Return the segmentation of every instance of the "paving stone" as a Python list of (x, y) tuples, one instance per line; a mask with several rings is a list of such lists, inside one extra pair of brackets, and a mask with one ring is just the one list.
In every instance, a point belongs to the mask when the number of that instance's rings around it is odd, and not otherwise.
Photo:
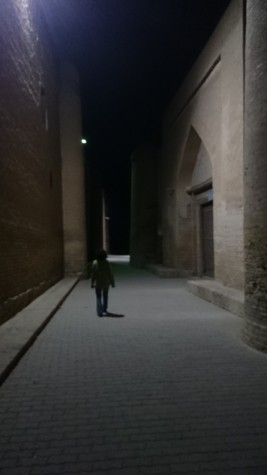
[(116, 288), (110, 290), (110, 310), (125, 314), (125, 318), (97, 317), (95, 313), (95, 296), (88, 281), (81, 281), (67, 299), (0, 388), (0, 475), (25, 475), (82, 474), (99, 475), (202, 474), (263, 475), (267, 473), (267, 356), (245, 346), (240, 339), (241, 319), (189, 293), (185, 281), (178, 279), (161, 279), (148, 273), (113, 264), (117, 282)]

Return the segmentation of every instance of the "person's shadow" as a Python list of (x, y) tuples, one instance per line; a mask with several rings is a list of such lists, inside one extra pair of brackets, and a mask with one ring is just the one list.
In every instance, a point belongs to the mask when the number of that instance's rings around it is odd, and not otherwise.
[(120, 318), (124, 318), (126, 316), (123, 314), (119, 314), (110, 312), (106, 312), (106, 315), (102, 315), (102, 317)]

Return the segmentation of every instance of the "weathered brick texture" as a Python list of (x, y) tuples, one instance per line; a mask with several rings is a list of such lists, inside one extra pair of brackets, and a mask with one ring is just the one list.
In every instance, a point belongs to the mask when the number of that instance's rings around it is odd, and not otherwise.
[(57, 66), (46, 25), (37, 2), (31, 0), (9, 1), (0, 2), (0, 184), (0, 323), (8, 318), (61, 277), (63, 256), (62, 241), (61, 164), (59, 134), (58, 99), (58, 77)]
[(265, 88), (267, 71), (266, 48), (267, 32), (266, 28), (267, 22), (267, 13), (266, 2), (248, 0), (247, 5), (247, 21), (245, 75), (245, 132), (244, 183), (245, 187), (244, 216), (245, 264), (245, 313), (246, 319), (244, 329), (244, 337), (246, 342), (258, 349), (267, 352), (267, 222), (266, 217), (267, 197), (266, 186), (267, 174), (266, 151), (267, 142), (266, 131), (267, 122), (266, 103), (267, 98)]
[[(197, 250), (193, 219), (194, 212), (187, 191), (190, 187), (208, 179), (212, 170), (212, 179), (214, 203), (213, 209), (214, 253), (215, 279), (227, 286), (242, 290), (244, 286), (243, 199), (243, 13), (241, 0), (235, 0), (231, 4), (206, 46), (166, 111), (163, 123), (162, 158), (160, 167), (163, 232), (163, 265), (170, 267), (175, 267), (182, 271), (194, 271), (194, 259), (192, 259), (192, 243)], [(202, 165), (197, 163), (197, 158), (199, 143), (195, 143), (193, 131), (197, 134), (209, 157), (211, 170), (206, 169), (204, 161)], [(198, 169), (194, 169), (195, 165), (201, 165)]]

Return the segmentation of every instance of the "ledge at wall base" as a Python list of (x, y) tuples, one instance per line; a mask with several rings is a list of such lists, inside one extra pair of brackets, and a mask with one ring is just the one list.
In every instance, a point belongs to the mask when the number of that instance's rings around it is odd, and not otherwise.
[(32, 344), (59, 308), (63, 302), (72, 290), (79, 280), (77, 277), (66, 277), (51, 287), (45, 292), (12, 318), (0, 326), (0, 383), (1, 385), (23, 355)]
[(244, 292), (231, 288), (227, 287), (220, 283), (214, 280), (210, 279), (199, 279), (197, 280), (192, 280), (188, 281), (187, 285), (189, 290), (194, 294), (214, 304), (219, 306), (232, 313), (240, 317), (244, 317)]
[(191, 271), (183, 271), (179, 269), (166, 267), (162, 265), (158, 264), (150, 264), (145, 266), (145, 269), (162, 278), (187, 278), (191, 275)]

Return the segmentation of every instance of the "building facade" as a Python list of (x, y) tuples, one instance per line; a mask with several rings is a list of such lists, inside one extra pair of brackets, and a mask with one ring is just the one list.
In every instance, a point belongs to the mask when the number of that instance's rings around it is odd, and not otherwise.
[(61, 66), (55, 53), (55, 48), (39, 1), (32, 0), (8, 0), (0, 3), (0, 168), (0, 323), (5, 321), (67, 273), (78, 273), (84, 270), (86, 258), (85, 235), (83, 159), (80, 142), (81, 135), (78, 78), (73, 68), (67, 68)]
[[(198, 295), (244, 317), (243, 336), (246, 343), (267, 352), (267, 228), (266, 224), (267, 168), (265, 155), (266, 145), (266, 120), (265, 83), (267, 75), (266, 47), (267, 7), (259, 0), (233, 0), (204, 49), (167, 109), (163, 119), (162, 141), (158, 171), (158, 182), (153, 184), (158, 187), (157, 218), (157, 242), (162, 242), (162, 260), (153, 267), (159, 275), (170, 275), (195, 278), (189, 282), (189, 288)], [(132, 241), (131, 255), (138, 255), (137, 245)], [(138, 188), (133, 183), (132, 196), (137, 201)], [(170, 269), (163, 274), (162, 268)], [(147, 194), (151, 193), (150, 185)]]
[(172, 102), (164, 117), (160, 172), (162, 177), (160, 194), (162, 198), (161, 217), (163, 232), (163, 264), (180, 270), (182, 275), (192, 275), (213, 277), (226, 286), (242, 289), (244, 284), (243, 227), (243, 15), (241, 6), (242, 2), (238, 1), (232, 3), (210, 40)]

